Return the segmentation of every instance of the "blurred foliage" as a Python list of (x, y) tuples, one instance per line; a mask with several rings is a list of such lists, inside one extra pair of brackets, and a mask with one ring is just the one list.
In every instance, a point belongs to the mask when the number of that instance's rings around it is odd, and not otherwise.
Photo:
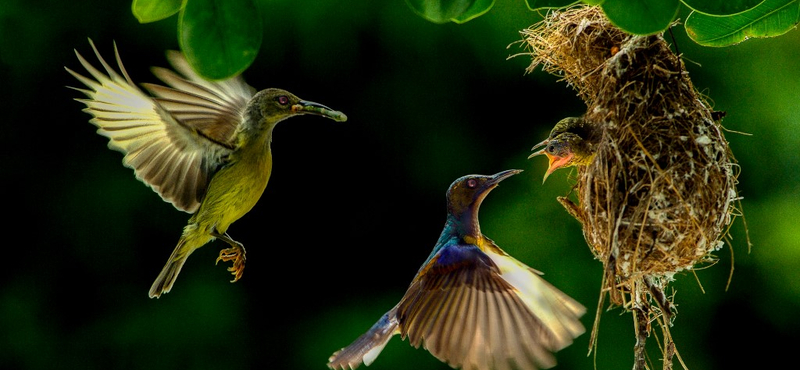
[(720, 16), (731, 15), (743, 12), (753, 8), (764, 2), (764, 0), (682, 0), (682, 2), (695, 11), (704, 14)]
[[(524, 0), (529, 9), (536, 12), (562, 8), (581, 3), (601, 6), (611, 22), (630, 33), (646, 35), (665, 31), (672, 25), (681, 9), (686, 8), (692, 12), (687, 19), (686, 28), (690, 38), (701, 45), (718, 47), (734, 45), (748, 38), (777, 36), (786, 33), (800, 21), (799, 0), (541, 0)], [(223, 79), (240, 73), (251, 65), (260, 49), (263, 32), (274, 31), (274, 25), (267, 23), (264, 28), (258, 17), (259, 8), (265, 8), (271, 13), (279, 8), (270, 2), (262, 1), (259, 7), (251, 0), (133, 0), (132, 13), (142, 23), (155, 22), (179, 13), (178, 36), (181, 48), (190, 64), (200, 74), (210, 79)], [(420, 17), (437, 24), (452, 22), (462, 24), (487, 13), (495, 5), (495, 0), (404, 0), (409, 8)], [(339, 13), (350, 10), (337, 9)]]
[(605, 0), (600, 5), (610, 22), (620, 28), (632, 34), (638, 34), (642, 35), (653, 34), (665, 31), (671, 24), (677, 16), (681, 4), (679, 0)]
[(687, 32), (692, 39), (699, 44), (706, 46), (727, 46), (739, 43), (749, 38), (779, 36), (795, 28), (800, 20), (800, 0), (765, 0), (758, 5), (741, 12), (725, 16), (696, 12), (689, 15), (685, 25)]
[(183, 0), (133, 0), (132, 7), (132, 13), (140, 23), (146, 23), (158, 21), (169, 17), (178, 13), (182, 9), (184, 4)]
[[(228, 231), (248, 248), (248, 266), (242, 280), (232, 285), (224, 265), (213, 265), (222, 242), (211, 243), (194, 253), (172, 292), (158, 300), (147, 299), (147, 290), (171, 252), (188, 218), (135, 179), (89, 122), (75, 91), (66, 88), (77, 83), (63, 68), (81, 69), (73, 49), (90, 56), (89, 36), (111, 62), (114, 41), (133, 81), (156, 82), (148, 68), (167, 65), (163, 50), (179, 48), (175, 35), (179, 16), (141, 25), (130, 13), (130, 0), (76, 2), (7, 0), (0, 9), (0, 73), (3, 105), (2, 190), (6, 196), (6, 264), (0, 275), (0, 369), (212, 369), (227, 368), (324, 369), (328, 356), (360, 335), (401, 297), (418, 267), (429, 254), (444, 223), (444, 192), (454, 179), (469, 173), (493, 173), (514, 167), (527, 170), (494, 190), (481, 209), (482, 231), (512, 255), (544, 273), (546, 279), (588, 307), (583, 323), (590, 328), (599, 293), (601, 267), (587, 248), (579, 226), (554, 199), (569, 192), (570, 171), (557, 171), (542, 185), (546, 161), (526, 160), (530, 147), (541, 140), (559, 118), (582, 114), (586, 106), (556, 76), (524, 72), (529, 63), (518, 32), (541, 19), (521, 1), (497, 1), (491, 11), (464, 24), (435, 24), (416, 15), (403, 1), (273, 0), (256, 3), (264, 30), (259, 53), (243, 77), (256, 88), (280, 87), (347, 113), (349, 121), (340, 125), (300, 116), (275, 129), (273, 178), (260, 203)], [(770, 356), (776, 343), (793, 343), (800, 326), (793, 316), (800, 308), (800, 235), (800, 156), (793, 155), (800, 144), (799, 32), (753, 40), (725, 48), (702, 48), (677, 27), (672, 42), (683, 53), (692, 81), (726, 116), (723, 122), (741, 171), (739, 188), (746, 222), (738, 218), (715, 266), (676, 275), (673, 287), (679, 312), (671, 332), (687, 369), (726, 369), (749, 362), (766, 368), (783, 366), (781, 356)], [(557, 354), (559, 370), (631, 368), (633, 340), (630, 315), (617, 309), (603, 312), (597, 351), (587, 358), (588, 334)], [(395, 338), (369, 369), (450, 369), (427, 353)], [(691, 10), (682, 6), (677, 19), (685, 19)], [(748, 252), (746, 229), (754, 246)]]
[(183, 52), (191, 66), (200, 74), (211, 80), (218, 80), (240, 74), (252, 64), (256, 57), (262, 42), (263, 32), (259, 11), (252, 0), (133, 0), (132, 9), (133, 14), (142, 24), (162, 20), (178, 13), (178, 39)]
[(445, 0), (441, 1), (419, 0), (405, 0), (411, 9), (420, 16), (435, 23), (444, 23), (448, 22), (463, 23), (475, 18), (489, 11), (495, 3), (495, 0)]
[(797, 0), (584, 0), (580, 1), (568, 0), (526, 0), (529, 8), (533, 10), (558, 9), (580, 3), (600, 6), (613, 24), (630, 33), (644, 35), (662, 32), (669, 28), (675, 20), (682, 7), (691, 11), (686, 22), (687, 33), (694, 42), (706, 46), (722, 47), (734, 45), (752, 37), (772, 37), (784, 34), (800, 22), (800, 14)]
[(215, 0), (187, 0), (179, 16), (179, 41), (181, 50), (189, 61), (195, 61), (192, 65), (199, 74), (213, 80), (223, 79), (239, 74), (249, 67), (255, 59), (261, 45), (263, 34), (261, 19), (255, 6), (250, 0), (243, 1)]

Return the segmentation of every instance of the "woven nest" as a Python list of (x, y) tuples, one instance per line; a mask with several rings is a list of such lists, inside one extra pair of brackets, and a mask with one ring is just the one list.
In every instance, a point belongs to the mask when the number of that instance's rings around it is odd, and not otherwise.
[[(637, 346), (642, 344), (652, 318), (659, 318), (665, 331), (674, 313), (671, 297), (663, 292), (675, 273), (714, 261), (713, 253), (723, 246), (722, 241), (733, 218), (737, 179), (735, 162), (718, 120), (718, 115), (695, 89), (679, 57), (673, 53), (661, 34), (649, 36), (632, 36), (613, 26), (598, 7), (579, 6), (547, 14), (543, 20), (522, 32), (524, 44), (533, 58), (528, 73), (540, 66), (545, 71), (562, 77), (589, 106), (583, 118), (597, 129), (594, 160), (588, 165), (579, 167), (575, 188), (577, 204), (566, 197), (558, 198), (571, 214), (581, 222), (585, 238), (595, 257), (604, 264), (603, 298), (607, 292), (612, 303), (634, 311), (642, 325), (637, 326)], [(674, 349), (665, 333), (664, 354), (665, 369)], [(644, 368), (643, 359), (637, 354), (637, 368)], [(591, 342), (596, 338), (600, 307)]]

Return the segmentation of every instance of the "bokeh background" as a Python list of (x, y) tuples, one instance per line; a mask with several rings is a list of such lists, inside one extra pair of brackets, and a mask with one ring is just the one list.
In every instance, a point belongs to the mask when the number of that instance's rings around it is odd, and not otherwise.
[[(156, 82), (148, 67), (167, 66), (163, 51), (177, 48), (176, 17), (152, 24), (138, 24), (130, 12), (130, 1), (5, 0), (0, 7), (0, 70), (2, 113), (3, 266), (0, 270), (0, 369), (325, 369), (328, 356), (360, 335), (399, 300), (445, 224), (445, 190), (455, 178), (472, 173), (492, 174), (512, 167), (526, 170), (491, 193), (481, 210), (482, 231), (512, 255), (545, 273), (545, 278), (587, 306), (584, 325), (591, 330), (599, 296), (601, 266), (586, 246), (579, 227), (554, 199), (569, 192), (571, 171), (559, 171), (542, 184), (546, 159), (526, 160), (532, 145), (542, 140), (557, 119), (582, 113), (585, 107), (566, 84), (540, 70), (525, 74), (530, 61), (520, 43), (520, 31), (541, 19), (520, 1), (498, 0), (491, 12), (465, 24), (433, 24), (415, 15), (402, 1), (284, 0), (260, 1), (266, 31), (260, 55), (243, 76), (255, 88), (280, 87), (348, 114), (346, 124), (303, 115), (280, 124), (274, 132), (274, 175), (258, 206), (228, 231), (248, 249), (244, 279), (232, 285), (225, 265), (213, 265), (222, 243), (214, 242), (193, 253), (172, 292), (155, 301), (146, 293), (172, 250), (189, 216), (164, 202), (121, 165), (122, 154), (107, 149), (70, 87), (79, 85), (63, 68), (81, 70), (73, 49), (92, 59), (90, 37), (110, 62), (115, 41), (130, 75), (137, 82)], [(731, 48), (702, 48), (690, 42), (681, 26), (672, 32), (696, 86), (727, 115), (722, 124), (741, 169), (739, 188), (744, 215), (731, 226), (732, 241), (719, 251), (717, 265), (677, 275), (672, 286), (679, 312), (671, 330), (682, 361), (688, 369), (722, 369), (747, 361), (768, 369), (782, 360), (775, 347), (797, 342), (800, 301), (800, 133), (800, 68), (800, 34), (795, 30), (774, 39), (752, 39)], [(588, 355), (589, 331), (557, 355), (560, 369), (623, 369), (632, 367), (633, 321), (629, 312), (602, 307), (597, 350)], [(370, 369), (449, 369), (427, 352), (395, 337)], [(654, 367), (660, 368), (656, 329), (648, 342)]]

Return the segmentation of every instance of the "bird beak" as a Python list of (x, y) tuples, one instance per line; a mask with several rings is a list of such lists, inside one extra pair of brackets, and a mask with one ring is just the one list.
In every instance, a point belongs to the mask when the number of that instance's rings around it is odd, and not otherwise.
[(549, 175), (556, 170), (564, 166), (570, 162), (574, 156), (573, 152), (566, 156), (562, 157), (554, 156), (548, 153), (543, 153), (548, 157), (549, 161), (549, 165), (543, 180), (543, 184)]
[(486, 183), (486, 187), (493, 187), (503, 180), (524, 171), (519, 169), (511, 169), (513, 170), (508, 170), (500, 172), (492, 176)]
[[(531, 147), (531, 151), (537, 150), (535, 149), (546, 146), (549, 143), (550, 139), (549, 138)], [(544, 149), (546, 148), (542, 148), (542, 149), (531, 154), (528, 158), (529, 159), (535, 156), (539, 155), (544, 154)]]
[(556, 157), (553, 156), (545, 152), (547, 143), (548, 144), (550, 140), (549, 138), (535, 145), (531, 149), (532, 151), (538, 148), (542, 147), (540, 150), (536, 151), (528, 156), (528, 160), (536, 156), (544, 154), (548, 157), (549, 161), (549, 166), (547, 171), (544, 176), (543, 183), (545, 182), (547, 178), (557, 167), (552, 167)]
[[(546, 154), (545, 152), (545, 148), (542, 148), (542, 149), (533, 153), (528, 156), (528, 159), (530, 159), (534, 157), (539, 155)], [(538, 144), (536, 145), (540, 145), (542, 144)], [(547, 143), (543, 144), (546, 145), (546, 144)]]
[(321, 104), (308, 101), (302, 100), (296, 104), (292, 105), (292, 111), (296, 113), (301, 114), (305, 113), (318, 115), (326, 117), (338, 122), (344, 122), (347, 120), (347, 116), (341, 112), (333, 110)]
[(536, 156), (544, 154), (548, 157), (549, 162), (548, 169), (545, 174), (543, 180), (543, 184), (551, 173), (567, 164), (574, 156), (573, 152), (564, 157), (560, 157), (556, 156), (550, 154), (545, 151), (547, 145), (550, 141), (549, 138), (533, 146), (531, 150), (534, 150), (538, 148), (544, 147), (528, 156), (528, 159), (532, 158)]
[(475, 200), (472, 206), (476, 215), (477, 207), (479, 207), (483, 200), (488, 194), (492, 190), (502, 181), (523, 171), (519, 169), (513, 169), (500, 172), (489, 177), (489, 178), (485, 183), (484, 181), (482, 188), (478, 192)]

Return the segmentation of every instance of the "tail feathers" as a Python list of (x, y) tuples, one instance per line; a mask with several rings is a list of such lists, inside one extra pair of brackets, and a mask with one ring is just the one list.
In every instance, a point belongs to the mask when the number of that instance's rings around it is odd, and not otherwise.
[(398, 333), (398, 322), (395, 314), (396, 310), (394, 309), (387, 313), (365, 333), (359, 337), (350, 345), (336, 352), (329, 358), (328, 367), (332, 369), (352, 370), (357, 368), (362, 362), (368, 367), (378, 356), (391, 338)]
[(170, 292), (174, 283), (189, 255), (197, 248), (187, 245), (185, 237), (181, 239), (171, 255), (169, 259), (152, 285), (149, 292), (149, 298), (160, 298), (161, 294)]

